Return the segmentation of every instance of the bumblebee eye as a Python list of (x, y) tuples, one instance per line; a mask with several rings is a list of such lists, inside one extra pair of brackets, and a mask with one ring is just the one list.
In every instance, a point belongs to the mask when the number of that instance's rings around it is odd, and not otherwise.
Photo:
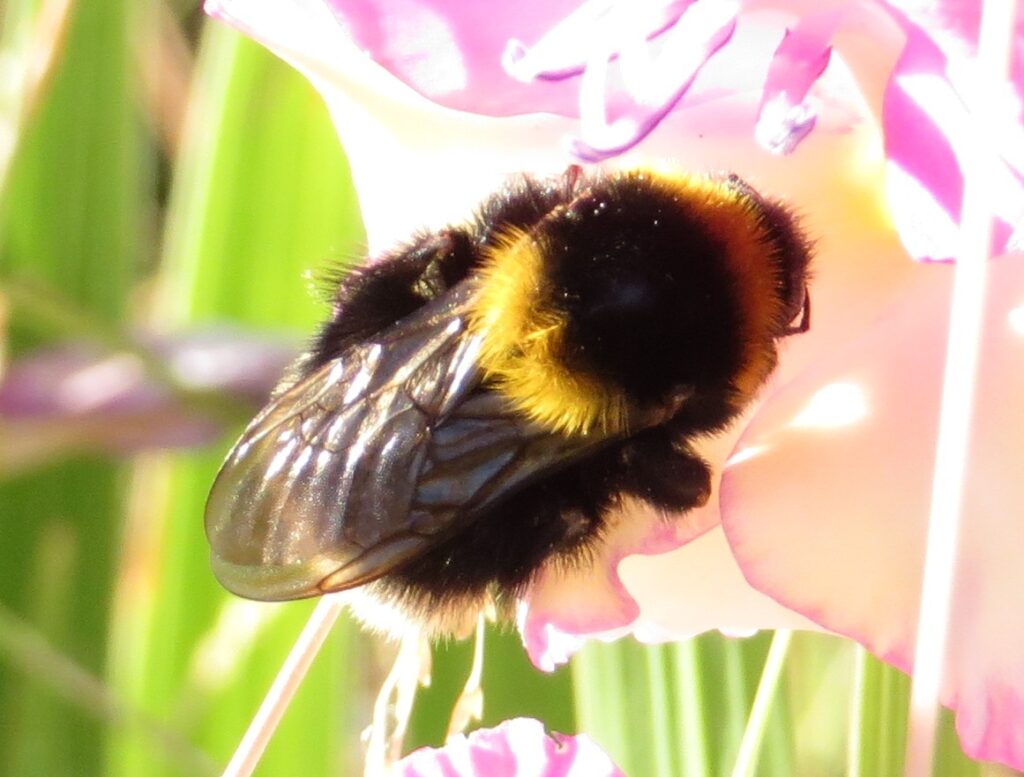
[(810, 296), (806, 283), (802, 288), (802, 301), (800, 305), (800, 318), (798, 323), (793, 324), (793, 320), (797, 319), (795, 315), (788, 325), (782, 331), (782, 336), (786, 336), (803, 333), (808, 331), (810, 327)]

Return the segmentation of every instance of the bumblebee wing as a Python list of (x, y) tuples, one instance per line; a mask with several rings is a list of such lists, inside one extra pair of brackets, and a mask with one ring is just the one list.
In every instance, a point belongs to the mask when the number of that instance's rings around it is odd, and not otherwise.
[(464, 321), (470, 294), (464, 283), (380, 335), (374, 342), (349, 349), (284, 392), (259, 414), (229, 455), (214, 484), (206, 507), (206, 531), (212, 547), (214, 573), (226, 588), (246, 597), (269, 600), (297, 598), (352, 587), (373, 580), (434, 545), (437, 536), (474, 510), (485, 506), (520, 482), (556, 464), (580, 444), (553, 436), (513, 415), (498, 395), (473, 391), (481, 381), (476, 361), (479, 339), (467, 335)]

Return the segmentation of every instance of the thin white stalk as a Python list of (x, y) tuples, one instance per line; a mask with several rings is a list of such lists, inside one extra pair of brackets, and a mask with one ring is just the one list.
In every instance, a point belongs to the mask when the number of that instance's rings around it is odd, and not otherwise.
[(364, 766), (364, 777), (383, 777), (400, 758), (416, 692), (424, 677), (428, 675), (431, 656), (428, 643), (419, 628), (410, 628), (403, 635), (395, 661), (383, 683), (374, 704), (372, 723), (363, 736), (366, 743), (366, 756)]
[[(988, 255), (992, 234), (991, 214), (986, 202), (990, 165), (983, 131), (988, 113), (997, 107), (983, 94), (973, 120), (979, 133), (969, 158), (964, 159), (965, 182), (961, 226), (954, 285), (931, 498), (928, 534), (915, 652), (905, 770), (906, 777), (929, 777), (932, 773), (942, 669), (945, 661), (962, 507), (962, 501), (978, 360), (982, 339)], [(979, 83), (995, 86), (1007, 80), (1015, 11), (1015, 0), (986, 0), (983, 6), (978, 51)]]
[(291, 650), (224, 772), (222, 777), (250, 777), (294, 695), (344, 607), (343, 599), (337, 595), (327, 595), (321, 598)]
[(463, 732), (475, 721), (482, 720), (484, 699), (482, 685), (482, 677), (484, 657), (485, 619), (482, 613), (478, 619), (474, 641), (473, 658), (470, 671), (463, 689), (453, 707), (447, 732), (447, 738), (451, 738)]
[(757, 760), (766, 729), (769, 714), (773, 704), (792, 636), (791, 630), (777, 630), (774, 635), (768, 653), (739, 749), (732, 773), (732, 777), (751, 777), (756, 773)]
[(863, 777), (864, 771), (862, 760), (864, 716), (864, 710), (868, 653), (861, 645), (854, 644), (854, 672), (851, 693), (847, 741), (847, 754), (846, 777)]

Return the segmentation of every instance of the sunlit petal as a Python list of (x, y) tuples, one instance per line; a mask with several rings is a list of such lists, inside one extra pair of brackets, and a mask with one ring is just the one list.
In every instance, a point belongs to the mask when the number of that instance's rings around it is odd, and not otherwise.
[(524, 718), (507, 720), (494, 729), (480, 729), (466, 736), (460, 735), (451, 738), (443, 748), (423, 748), (412, 753), (390, 770), (389, 774), (399, 777), (624, 777), (622, 773), (588, 735), (569, 736), (546, 733), (540, 721)]
[[(740, 567), (756, 588), (830, 629), (851, 636), (888, 661), (904, 669), (911, 669), (940, 393), (952, 268), (924, 267), (911, 295), (881, 318), (855, 343), (812, 367), (765, 405), (743, 436), (739, 450), (756, 445), (760, 455), (733, 461), (723, 480), (721, 501), (724, 527)], [(1024, 457), (1024, 436), (1017, 408), (1024, 385), (1024, 338), (1012, 322), (1024, 299), (1024, 258), (1009, 257), (993, 261), (976, 412), (970, 450), (963, 530), (943, 697), (958, 713), (958, 728), (967, 753), (1019, 766), (1024, 763), (1024, 625), (1016, 615), (1024, 606), (1024, 523), (1024, 483), (1019, 476), (1019, 463)], [(819, 400), (822, 387), (837, 384), (856, 389), (861, 410), (852, 422), (811, 424), (802, 421)]]

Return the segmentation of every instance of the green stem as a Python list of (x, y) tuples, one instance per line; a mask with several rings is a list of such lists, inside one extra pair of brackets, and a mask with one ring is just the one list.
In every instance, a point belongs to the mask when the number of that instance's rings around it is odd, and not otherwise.
[(765, 733), (769, 716), (776, 693), (793, 632), (786, 630), (780, 630), (775, 633), (772, 641), (757, 690), (732, 773), (733, 777), (753, 777), (756, 768), (757, 760)]
[(868, 686), (867, 677), (868, 653), (861, 645), (855, 645), (854, 669), (851, 693), (848, 734), (847, 739), (847, 762), (846, 771), (847, 777), (862, 777), (866, 774), (863, 769), (863, 758), (865, 715), (869, 705), (867, 697)]
[(113, 693), (105, 684), (54, 648), (32, 627), (0, 603), (0, 652), (4, 653), (12, 664), (38, 682), (46, 683), (52, 690), (63, 698), (113, 725), (126, 728), (135, 727), (148, 736), (167, 756), (190, 774), (201, 775), (217, 775), (219, 770), (210, 757), (195, 747), (176, 732), (142, 710), (128, 704)]
[(678, 689), (678, 740), (681, 744), (682, 774), (692, 777), (710, 777), (711, 767), (704, 722), (706, 702), (697, 640), (691, 639), (673, 646), (673, 651)]

